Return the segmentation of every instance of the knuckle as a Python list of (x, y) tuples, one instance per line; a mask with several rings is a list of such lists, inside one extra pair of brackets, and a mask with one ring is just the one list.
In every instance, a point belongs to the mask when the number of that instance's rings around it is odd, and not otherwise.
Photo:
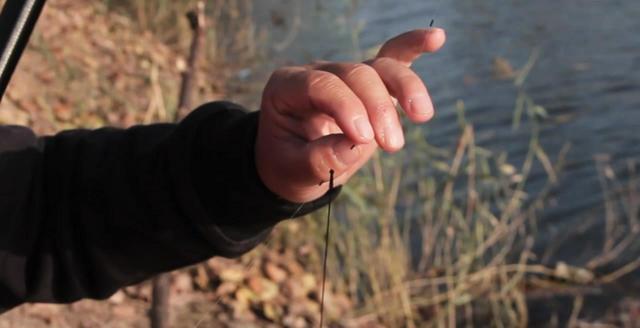
[(374, 115), (387, 115), (389, 111), (394, 110), (396, 110), (391, 102), (392, 101), (378, 101), (374, 103), (373, 103), (371, 107), (370, 108), (370, 112)]
[(306, 85), (308, 90), (312, 90), (317, 88), (322, 89), (328, 88), (331, 89), (337, 87), (337, 83), (339, 78), (333, 74), (325, 71), (312, 70), (307, 74), (306, 79)]
[(318, 107), (322, 107), (323, 111), (330, 113), (337, 114), (337, 112), (345, 108), (349, 108), (349, 105), (353, 103), (350, 97), (349, 92), (340, 78), (332, 73), (321, 71), (313, 71), (308, 74), (306, 81), (307, 85), (307, 93), (312, 104)]
[(421, 81), (419, 77), (412, 70), (406, 69), (408, 70), (398, 73), (397, 79), (402, 83), (408, 83), (406, 84), (419, 82)]
[(391, 58), (387, 57), (379, 57), (372, 60), (371, 65), (375, 67), (378, 66), (386, 66), (391, 64), (395, 62), (395, 60)]
[(299, 67), (288, 66), (290, 67), (281, 67), (273, 71), (270, 76), (265, 87), (266, 91), (268, 91), (276, 86), (279, 86), (283, 84), (286, 84), (288, 79), (292, 78), (297, 73), (300, 71)]
[(347, 68), (345, 76), (346, 79), (356, 79), (369, 78), (378, 73), (370, 66), (362, 63), (356, 63)]

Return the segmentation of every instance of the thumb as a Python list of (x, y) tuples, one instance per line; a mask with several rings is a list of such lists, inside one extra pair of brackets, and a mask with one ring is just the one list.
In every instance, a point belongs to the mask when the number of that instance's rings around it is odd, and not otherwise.
[(326, 193), (326, 185), (322, 184), (330, 179), (331, 171), (334, 170), (334, 185), (344, 184), (357, 170), (364, 165), (378, 147), (376, 142), (355, 145), (345, 134), (331, 134), (309, 142), (296, 141), (289, 143), (278, 143), (283, 147), (267, 147), (263, 144), (257, 147), (256, 153), (257, 169), (262, 180), (269, 189), (280, 196), (292, 202), (302, 203), (319, 198)]
[(336, 184), (342, 183), (357, 169), (357, 165), (362, 159), (364, 155), (363, 151), (366, 145), (355, 145), (345, 134), (332, 134), (320, 138), (312, 142), (307, 144), (305, 157), (311, 162), (309, 175), (315, 177), (319, 182), (326, 181), (330, 178), (330, 171), (333, 170)]

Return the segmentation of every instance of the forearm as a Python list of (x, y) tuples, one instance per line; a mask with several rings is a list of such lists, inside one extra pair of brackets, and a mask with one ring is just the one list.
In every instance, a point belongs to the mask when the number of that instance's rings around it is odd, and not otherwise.
[[(84, 297), (104, 298), (123, 286), (143, 280), (155, 274), (198, 262), (215, 255), (237, 256), (251, 249), (266, 237), (272, 226), (283, 219), (307, 213), (327, 202), (329, 196), (305, 206), (285, 202), (269, 192), (257, 178), (253, 155), (257, 114), (245, 114), (228, 103), (213, 103), (197, 110), (178, 125), (169, 124), (135, 127), (127, 130), (107, 129), (92, 131), (72, 131), (41, 139), (42, 147), (19, 151), (11, 158), (6, 156), (0, 171), (3, 181), (10, 181), (9, 175), (29, 176), (14, 185), (1, 185), (2, 192), (10, 195), (0, 208), (1, 240), (5, 241), (0, 248), (0, 295), (10, 295), (0, 299), (0, 308), (27, 301), (70, 302)], [(2, 288), (12, 291), (3, 294)]]

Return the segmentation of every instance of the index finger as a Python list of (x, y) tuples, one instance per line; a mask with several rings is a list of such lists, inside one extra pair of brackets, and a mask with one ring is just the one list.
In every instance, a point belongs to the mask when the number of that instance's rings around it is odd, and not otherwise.
[(378, 53), (377, 58), (384, 57), (388, 57), (394, 59), (407, 66), (411, 66), (412, 62), (425, 52), (434, 52), (440, 49), (444, 44), (446, 39), (446, 35), (444, 30), (440, 28), (430, 28), (426, 29), (418, 29), (403, 33), (385, 42)]

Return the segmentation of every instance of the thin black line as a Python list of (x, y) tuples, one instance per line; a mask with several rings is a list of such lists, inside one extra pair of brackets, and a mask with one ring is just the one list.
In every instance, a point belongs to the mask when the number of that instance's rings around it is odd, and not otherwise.
[(432, 19), (429, 26), (432, 27), (434, 23), (434, 20)]
[[(329, 201), (328, 206), (327, 215), (327, 219), (325, 237), (325, 243), (323, 264), (323, 268), (322, 287), (321, 291), (320, 314), (320, 322), (319, 327), (322, 328), (324, 320), (324, 307), (325, 291), (325, 287), (327, 271), (327, 264), (329, 241), (330, 224), (331, 216), (331, 209), (332, 201)], [(329, 191), (332, 191), (334, 187), (334, 171), (332, 168), (330, 171), (329, 187)]]
[(35, 26), (46, 1), (44, 0), (9, 0), (4, 2), (0, 16), (0, 101), (5, 92), (17, 65)]

